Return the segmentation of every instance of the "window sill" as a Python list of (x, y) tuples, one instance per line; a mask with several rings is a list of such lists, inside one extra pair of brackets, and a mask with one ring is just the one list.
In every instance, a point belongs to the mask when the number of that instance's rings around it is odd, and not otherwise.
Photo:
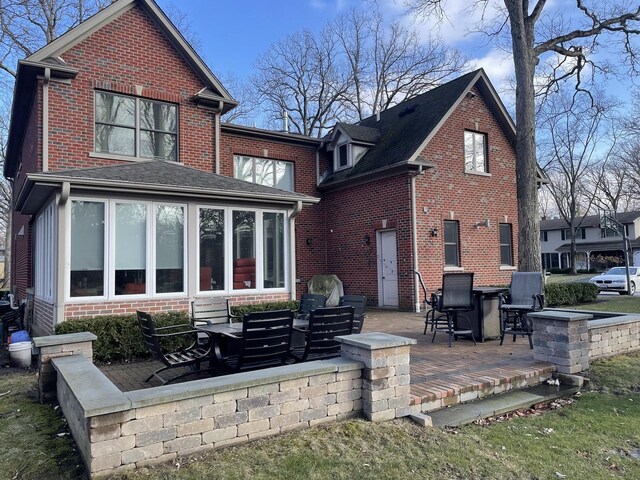
[(518, 267), (514, 266), (506, 265), (501, 265), (499, 268), (500, 271), (516, 271)]
[[(164, 161), (162, 160), (155, 159), (149, 158), (137, 157), (124, 155), (112, 154), (100, 152), (89, 152), (88, 155), (91, 158), (97, 158), (114, 160), (134, 162), (160, 161)], [(175, 161), (174, 163), (180, 164), (180, 161)]]
[(334, 172), (336, 172), (346, 170), (353, 167), (351, 166), (353, 165), (347, 165), (347, 166), (336, 168), (338, 167), (334, 167)]
[(464, 268), (462, 267), (450, 266), (445, 266), (443, 270), (445, 272), (457, 272), (464, 271)]
[(487, 177), (491, 177), (492, 176), (491, 173), (485, 172), (476, 171), (470, 170), (465, 170), (464, 172), (465, 174), (481, 176)]

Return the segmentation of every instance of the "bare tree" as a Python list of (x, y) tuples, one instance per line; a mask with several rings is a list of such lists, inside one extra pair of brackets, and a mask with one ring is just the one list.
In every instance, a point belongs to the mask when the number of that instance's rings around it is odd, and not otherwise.
[(637, 190), (638, 186), (634, 180), (640, 180), (636, 176), (632, 165), (640, 160), (640, 149), (636, 146), (629, 151), (625, 148), (614, 153), (610, 159), (597, 170), (588, 174), (589, 178), (597, 193), (594, 199), (594, 205), (600, 209), (611, 209), (617, 212), (624, 212), (634, 210), (638, 205), (638, 195)]
[(353, 9), (330, 23), (317, 35), (305, 31), (291, 35), (271, 47), (257, 62), (258, 73), (252, 82), (265, 101), (267, 113), (272, 125), (281, 126), (284, 112), (288, 113), (293, 129), (299, 133), (310, 135), (321, 135), (337, 120), (358, 121), (436, 86), (452, 75), (464, 72), (467, 63), (458, 50), (447, 48), (437, 37), (422, 43), (414, 31), (399, 22), (385, 22), (377, 9), (371, 12), (360, 9)]
[(228, 73), (218, 76), (221, 82), (239, 104), (234, 108), (221, 117), (225, 122), (249, 126), (255, 126), (256, 117), (256, 113), (259, 109), (259, 100), (256, 90), (251, 82), (240, 78), (232, 73)]
[(463, 56), (458, 50), (446, 47), (438, 37), (430, 38), (426, 41), (420, 41), (416, 32), (396, 21), (389, 24), (385, 23), (381, 14), (376, 11), (370, 12), (354, 9), (329, 24), (331, 29), (340, 45), (341, 54), (346, 58), (346, 67), (349, 71), (350, 87), (342, 101), (354, 111), (354, 116), (359, 120), (388, 108), (406, 99), (417, 95), (438, 85), (450, 77), (464, 72), (467, 67)]
[[(546, 9), (547, 0), (501, 0), (477, 0), (471, 4), (476, 8), (486, 9), (490, 6), (503, 5), (504, 9), (497, 19), (497, 24), (485, 31), (491, 35), (509, 34), (509, 44), (513, 56), (516, 82), (516, 122), (517, 126), (516, 163), (516, 178), (519, 207), (519, 269), (526, 271), (539, 271), (541, 267), (536, 176), (536, 146), (535, 115), (536, 111), (534, 79), (536, 75), (536, 67), (542, 62), (552, 66), (552, 71), (547, 79), (544, 91), (548, 91), (559, 82), (574, 79), (576, 90), (585, 90), (587, 73), (605, 73), (612, 68), (611, 64), (597, 65), (593, 60), (600, 47), (618, 44), (626, 56), (618, 61), (635, 73), (637, 57), (633, 43), (640, 21), (640, 6), (637, 2), (600, 0), (575, 0), (575, 5), (565, 7), (565, 13)], [(442, 17), (445, 0), (405, 0), (412, 13), (419, 16), (436, 14)]]
[(307, 30), (290, 35), (274, 45), (258, 59), (256, 67), (258, 71), (252, 82), (263, 100), (269, 122), (281, 128), (283, 118), (286, 111), (294, 131), (300, 134), (322, 136), (329, 125), (338, 119), (344, 109), (338, 101), (347, 92), (348, 78), (341, 67), (336, 42), (330, 29), (325, 29), (317, 37)]
[(567, 222), (569, 232), (571, 273), (576, 273), (576, 233), (597, 198), (598, 192), (589, 180), (589, 176), (603, 171), (603, 167), (615, 143), (608, 143), (612, 138), (609, 134), (610, 118), (608, 117), (614, 105), (607, 102), (603, 95), (597, 95), (598, 103), (592, 103), (591, 97), (585, 93), (575, 94), (562, 91), (550, 96), (540, 114), (540, 128), (539, 155), (551, 180), (547, 186), (561, 217)]

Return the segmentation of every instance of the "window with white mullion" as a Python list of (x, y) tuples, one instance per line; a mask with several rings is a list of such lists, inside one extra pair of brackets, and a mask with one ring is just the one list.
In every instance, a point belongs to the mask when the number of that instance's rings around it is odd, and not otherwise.
[(185, 282), (186, 276), (186, 250), (185, 205), (158, 204), (154, 205), (154, 232), (152, 236), (154, 240), (154, 252), (155, 290), (155, 294), (167, 294), (184, 293), (186, 286)]
[(106, 248), (109, 244), (107, 234), (108, 202), (104, 200), (78, 198), (72, 200), (69, 210), (69, 219), (70, 239), (67, 249), (67, 254), (69, 263), (68, 280), (70, 297), (94, 297), (105, 298), (105, 286), (108, 285), (107, 274), (109, 264)]
[(177, 105), (163, 102), (101, 91), (95, 91), (95, 133), (94, 148), (97, 153), (102, 153), (129, 156), (133, 157), (177, 161), (178, 131), (178, 110)]

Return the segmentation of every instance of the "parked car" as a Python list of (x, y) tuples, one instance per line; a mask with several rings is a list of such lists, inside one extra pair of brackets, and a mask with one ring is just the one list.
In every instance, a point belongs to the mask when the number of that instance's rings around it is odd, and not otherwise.
[(636, 286), (640, 284), (640, 277), (639, 273), (640, 269), (637, 267), (629, 267), (630, 283), (630, 288), (627, 288), (626, 271), (626, 267), (614, 267), (605, 273), (591, 278), (589, 282), (596, 285), (600, 291), (616, 291), (623, 295), (631, 294), (632, 296), (636, 291)]

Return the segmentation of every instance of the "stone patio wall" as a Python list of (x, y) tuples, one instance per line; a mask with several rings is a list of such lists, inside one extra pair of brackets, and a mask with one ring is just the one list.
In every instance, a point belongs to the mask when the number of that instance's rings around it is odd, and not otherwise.
[(344, 355), (340, 358), (291, 365), (151, 388), (130, 392), (122, 392), (84, 355), (66, 356), (50, 360), (57, 374), (56, 391), (58, 400), (91, 477), (98, 476), (174, 460), (178, 457), (274, 435), (291, 430), (307, 428), (357, 416), (363, 416), (373, 421), (382, 421), (409, 415), (409, 346), (414, 340), (386, 334), (369, 333), (342, 337)]
[(627, 353), (640, 349), (640, 319), (637, 314), (631, 318), (627, 316), (593, 320), (588, 321), (589, 329), (589, 358), (592, 359), (620, 354)]
[(575, 374), (588, 369), (590, 359), (626, 353), (640, 349), (640, 314), (622, 314), (600, 312), (600, 315), (612, 315), (607, 318), (594, 318), (593, 312), (550, 309), (528, 314), (533, 322), (534, 359), (555, 364), (559, 373)]

